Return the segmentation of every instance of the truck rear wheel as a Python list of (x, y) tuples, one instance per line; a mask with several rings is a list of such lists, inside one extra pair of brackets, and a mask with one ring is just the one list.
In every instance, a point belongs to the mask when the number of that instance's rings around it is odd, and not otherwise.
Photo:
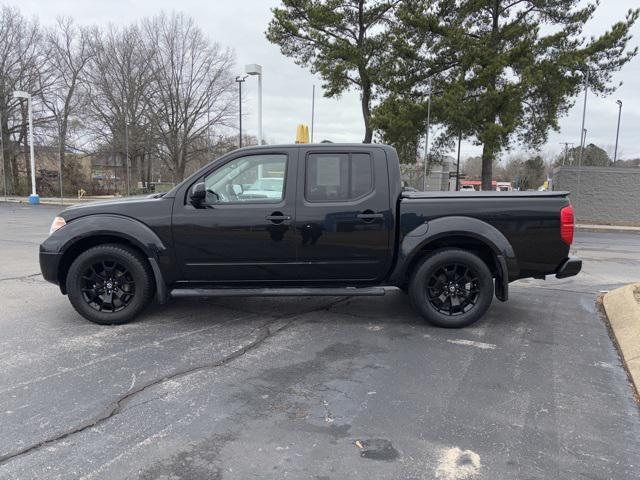
[(482, 259), (471, 253), (457, 248), (449, 248), (437, 251), (425, 258), (416, 268), (410, 281), (409, 295), (415, 307), (428, 322), (439, 327), (452, 328), (459, 328), (470, 325), (482, 317), (491, 304), (494, 292), (493, 279), (489, 269)]
[(67, 275), (66, 286), (70, 302), (79, 314), (92, 322), (105, 325), (126, 323), (141, 311), (151, 300), (153, 293), (153, 275), (145, 259), (132, 249), (118, 244), (106, 244), (93, 247), (80, 254), (72, 264)]

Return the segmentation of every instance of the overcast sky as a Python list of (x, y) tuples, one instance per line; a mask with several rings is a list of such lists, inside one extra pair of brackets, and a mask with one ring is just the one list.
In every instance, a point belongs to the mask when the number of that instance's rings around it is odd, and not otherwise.
[[(282, 55), (278, 47), (271, 44), (264, 38), (264, 32), (271, 17), (270, 9), (281, 2), (274, 0), (182, 0), (178, 2), (174, 0), (22, 0), (18, 2), (1, 2), (19, 7), (24, 14), (37, 16), (43, 24), (52, 23), (58, 15), (72, 16), (82, 24), (118, 24), (154, 15), (162, 10), (168, 11), (177, 10), (194, 17), (211, 39), (235, 50), (237, 60), (236, 67), (238, 74), (243, 72), (245, 63), (263, 64), (263, 126), (265, 139), (270, 143), (289, 143), (295, 139), (295, 128), (298, 123), (310, 124), (312, 84), (316, 84), (316, 105), (315, 140), (329, 139), (335, 142), (361, 142), (364, 132), (358, 95), (355, 91), (347, 93), (339, 99), (327, 99), (320, 96), (321, 81)], [(587, 112), (587, 142), (611, 148), (615, 142), (617, 111), (616, 99), (621, 99), (623, 103), (619, 148), (619, 156), (623, 158), (640, 157), (640, 58), (636, 58), (616, 75), (616, 82), (624, 82), (617, 92), (606, 98), (589, 97)], [(594, 19), (584, 32), (588, 36), (599, 34), (616, 21), (623, 18), (627, 10), (638, 5), (638, 0), (603, 0)], [(548, 154), (561, 151), (560, 142), (572, 142), (579, 145), (582, 104), (581, 97), (569, 115), (560, 121), (561, 133), (552, 133), (545, 150)], [(247, 98), (245, 124), (249, 133), (256, 134), (257, 82), (254, 77), (249, 77), (243, 91)], [(481, 150), (469, 142), (462, 145), (462, 157), (475, 154)], [(635, 25), (632, 46), (640, 44), (640, 27)]]

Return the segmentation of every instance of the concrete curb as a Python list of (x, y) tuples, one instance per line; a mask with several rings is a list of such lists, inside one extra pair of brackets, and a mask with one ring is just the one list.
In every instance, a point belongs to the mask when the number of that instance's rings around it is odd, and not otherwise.
[(611, 328), (615, 336), (621, 355), (636, 389), (636, 393), (640, 396), (640, 295), (640, 283), (636, 283), (611, 291), (604, 296), (603, 303)]
[(636, 233), (640, 234), (640, 227), (634, 226), (622, 226), (604, 225), (582, 224), (576, 224), (574, 228), (578, 231), (593, 232), (601, 232), (616, 233), (620, 232), (631, 233)]

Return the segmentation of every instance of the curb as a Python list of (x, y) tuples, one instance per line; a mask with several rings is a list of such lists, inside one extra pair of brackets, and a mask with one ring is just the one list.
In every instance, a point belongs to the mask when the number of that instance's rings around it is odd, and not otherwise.
[(640, 283), (636, 283), (611, 291), (604, 296), (603, 303), (608, 320), (615, 337), (622, 358), (636, 390), (636, 394), (640, 397)]
[[(65, 207), (74, 205), (80, 202), (66, 202), (63, 204), (60, 203), (60, 201), (54, 202), (55, 201), (44, 200), (40, 199), (39, 204), (33, 206), (43, 205), (50, 206), (52, 205), (61, 207)], [(22, 205), (31, 205), (27, 201), (10, 199), (5, 202), (4, 200), (0, 200), (0, 202), (5, 203), (10, 203)]]
[[(59, 198), (56, 199), (52, 198), (42, 198), (41, 196), (39, 203), (41, 205), (51, 205), (63, 207), (67, 208), (66, 207), (78, 204), (82, 204), (92, 202), (99, 201), (107, 199), (112, 199), (111, 197), (103, 199), (104, 198), (97, 198), (77, 199), (65, 198), (63, 203), (61, 203)], [(25, 205), (29, 205), (28, 200), (21, 198), (9, 198), (5, 201), (4, 197), (0, 197), (0, 203), (12, 203)]]
[(636, 233), (640, 234), (640, 227), (634, 226), (622, 226), (602, 225), (580, 224), (575, 224), (575, 231), (590, 232), (599, 232), (616, 233), (620, 232), (629, 233)]

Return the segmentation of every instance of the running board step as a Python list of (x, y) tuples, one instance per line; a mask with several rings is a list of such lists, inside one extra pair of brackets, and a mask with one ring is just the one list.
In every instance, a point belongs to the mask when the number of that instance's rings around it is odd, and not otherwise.
[(268, 297), (291, 296), (385, 296), (385, 289), (381, 287), (375, 287), (359, 288), (355, 287), (333, 288), (295, 288), (290, 288), (180, 288), (171, 290), (170, 296), (175, 297), (238, 297), (255, 296)]

